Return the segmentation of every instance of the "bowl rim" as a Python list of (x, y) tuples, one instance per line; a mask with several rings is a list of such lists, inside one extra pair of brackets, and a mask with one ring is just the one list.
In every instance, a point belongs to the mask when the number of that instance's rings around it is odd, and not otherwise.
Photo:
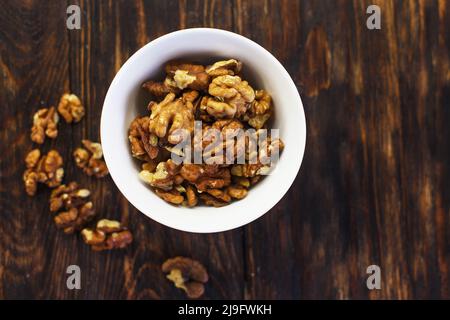
[[(224, 227), (220, 226), (211, 226), (185, 225), (177, 223), (170, 223), (169, 221), (154, 215), (146, 209), (131, 200), (127, 188), (114, 175), (110, 169), (110, 175), (114, 183), (129, 203), (146, 216), (165, 226), (182, 231), (196, 233), (211, 233), (222, 232), (238, 228), (246, 225), (256, 220), (264, 215), (274, 207), (285, 195), (291, 187), (299, 172), (303, 160), (306, 144), (307, 129), (303, 103), (297, 88), (293, 80), (287, 71), (277, 58), (266, 49), (254, 41), (244, 36), (230, 31), (214, 28), (190, 28), (174, 31), (161, 36), (149, 42), (133, 53), (121, 67), (114, 77), (107, 91), (102, 108), (100, 128), (100, 138), (103, 143), (108, 127), (106, 123), (105, 109), (107, 105), (112, 103), (111, 98), (113, 90), (128, 68), (148, 47), (157, 45), (160, 42), (167, 41), (173, 38), (191, 33), (206, 32), (217, 35), (231, 37), (245, 42), (254, 49), (262, 52), (277, 66), (282, 77), (287, 80), (286, 82), (295, 92), (296, 103), (300, 114), (299, 124), (301, 136), (298, 143), (300, 152), (297, 156), (297, 160), (292, 170), (293, 174), (286, 178), (286, 182), (277, 191), (278, 196), (275, 200), (265, 201), (260, 207), (259, 213), (247, 216), (237, 222), (229, 223)], [(108, 168), (112, 168), (112, 159), (109, 157), (108, 152), (104, 153), (104, 158)], [(176, 209), (177, 208), (167, 204), (169, 206)], [(222, 209), (226, 207), (216, 209)]]

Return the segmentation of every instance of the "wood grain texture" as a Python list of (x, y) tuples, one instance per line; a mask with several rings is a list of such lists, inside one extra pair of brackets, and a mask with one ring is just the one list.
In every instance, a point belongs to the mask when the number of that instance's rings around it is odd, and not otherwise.
[[(159, 266), (165, 259), (178, 255), (190, 256), (204, 263), (210, 275), (204, 299), (224, 299), (363, 299), (450, 298), (450, 192), (448, 187), (450, 158), (450, 2), (446, 0), (372, 1), (341, 0), (333, 1), (270, 0), (94, 1), (85, 0), (61, 1), (13, 0), (0, 3), (0, 233), (0, 299), (183, 299), (185, 295), (164, 278)], [(163, 34), (180, 29), (200, 26), (221, 28), (239, 33), (256, 41), (278, 58), (292, 76), (303, 99), (308, 129), (307, 146), (301, 170), (289, 192), (269, 213), (246, 227), (224, 233), (208, 235), (189, 234), (164, 227), (142, 215), (123, 198), (109, 177), (99, 180), (85, 176), (72, 164), (71, 153), (84, 137), (98, 141), (101, 107), (108, 87), (118, 69), (141, 46)], [(80, 124), (71, 125), (61, 124), (58, 139), (44, 143), (43, 149), (57, 148), (65, 159), (66, 181), (75, 180), (92, 190), (95, 204), (101, 216), (126, 220), (135, 235), (135, 243), (125, 251), (94, 253), (76, 236), (66, 236), (54, 227), (48, 208), (49, 191), (42, 189), (34, 199), (26, 196), (21, 182), (24, 155), (34, 147), (28, 137), (32, 114), (41, 106), (55, 105), (65, 90), (79, 94), (86, 106), (86, 117)], [(79, 4), (82, 10), (82, 29), (72, 31), (65, 29), (66, 9), (69, 4)], [(365, 269), (373, 263), (382, 268), (382, 290), (367, 291)], [(366, 7), (371, 4), (378, 4), (382, 11), (382, 30), (371, 31), (366, 28)], [(77, 263), (82, 269), (82, 290), (66, 289), (66, 266)]]

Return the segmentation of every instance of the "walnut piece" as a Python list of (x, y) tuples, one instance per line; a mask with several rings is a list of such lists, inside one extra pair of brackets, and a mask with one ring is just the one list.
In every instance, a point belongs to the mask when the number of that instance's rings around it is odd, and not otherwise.
[(74, 159), (77, 166), (82, 169), (89, 176), (93, 176), (100, 178), (106, 176), (109, 172), (107, 168), (106, 164), (103, 159), (103, 154), (101, 144), (85, 139), (81, 141), (85, 148), (77, 148), (73, 153)]
[(41, 156), (39, 149), (33, 149), (26, 157), (25, 161), (26, 165), (26, 169), (23, 175), (23, 180), (27, 194), (31, 196), (35, 195), (37, 188), (37, 184), (40, 183), (46, 184), (48, 187), (53, 188), (59, 186), (61, 183), (64, 175), (63, 160), (59, 153), (55, 150), (49, 151), (47, 155)]
[(185, 257), (175, 257), (164, 262), (162, 266), (162, 271), (167, 274), (166, 278), (174, 283), (175, 287), (179, 288), (185, 291), (188, 297), (194, 299), (201, 297), (205, 291), (204, 284), (209, 280), (208, 274), (204, 266), (198, 261)]
[(63, 228), (65, 233), (72, 233), (80, 230), (94, 217), (95, 213), (92, 202), (87, 199), (90, 195), (90, 191), (87, 189), (80, 188), (76, 182), (72, 182), (67, 185), (62, 185), (52, 191), (50, 198), (50, 212), (60, 212), (53, 218), (58, 228)]
[(59, 121), (59, 117), (54, 107), (44, 108), (39, 110), (34, 114), (33, 119), (33, 125), (31, 129), (31, 133), (30, 137), (33, 142), (40, 144), (44, 142), (46, 136), (52, 139), (56, 138), (58, 133), (57, 125)]
[(165, 162), (160, 162), (156, 167), (155, 172), (151, 172), (147, 170), (143, 170), (138, 174), (141, 180), (153, 187), (163, 190), (167, 191), (172, 189), (173, 185), (176, 184), (175, 178), (179, 172), (180, 166), (176, 164), (170, 159)]
[(184, 164), (180, 170), (180, 175), (187, 181), (192, 184), (196, 187), (198, 191), (202, 192), (208, 189), (219, 189), (228, 186), (231, 182), (231, 177), (230, 173), (229, 168), (225, 167), (220, 167), (217, 165), (210, 165), (188, 164)]
[(156, 158), (159, 154), (158, 137), (153, 133), (149, 133), (149, 117), (138, 117), (133, 120), (130, 126), (129, 131), (129, 140), (133, 156), (141, 160), (148, 161)]
[(176, 87), (180, 89), (184, 89), (187, 88), (193, 90), (206, 91), (208, 87), (209, 83), (209, 75), (205, 71), (204, 66), (195, 64), (175, 61), (171, 61), (166, 64), (165, 69), (167, 76), (174, 80)]
[(226, 75), (236, 75), (240, 72), (242, 67), (242, 63), (241, 62), (234, 59), (228, 59), (230, 60), (225, 60), (216, 62), (212, 65), (207, 67), (205, 70), (208, 75), (212, 77), (214, 77)]
[(183, 140), (183, 134), (187, 134), (189, 135), (193, 132), (194, 122), (194, 107), (191, 101), (185, 101), (181, 98), (175, 99), (175, 94), (170, 93), (159, 103), (153, 103), (151, 106), (151, 114), (149, 122), (149, 131), (160, 138), (164, 138), (168, 134), (167, 140), (172, 144), (177, 144)]
[(126, 247), (132, 242), (133, 238), (131, 232), (118, 221), (106, 219), (102, 219), (97, 222), (95, 229), (84, 228), (81, 232), (82, 238), (86, 244), (91, 245), (92, 250), (98, 251), (116, 249), (121, 249)]
[(58, 107), (58, 111), (67, 123), (78, 122), (82, 119), (85, 113), (85, 110), (79, 98), (74, 94), (65, 93), (61, 98)]
[(223, 75), (224, 76), (219, 76), (213, 79), (208, 90), (209, 94), (215, 98), (215, 99), (210, 98), (206, 103), (206, 111), (212, 116), (216, 118), (228, 118), (239, 117), (245, 114), (250, 105), (253, 101), (255, 97), (255, 93), (252, 87), (248, 83), (247, 81), (243, 81), (239, 76)]
[(267, 92), (263, 90), (257, 90), (255, 93), (255, 99), (252, 103), (249, 109), (244, 117), (248, 124), (254, 128), (258, 130), (262, 128), (267, 121), (271, 117), (272, 107), (271, 96)]

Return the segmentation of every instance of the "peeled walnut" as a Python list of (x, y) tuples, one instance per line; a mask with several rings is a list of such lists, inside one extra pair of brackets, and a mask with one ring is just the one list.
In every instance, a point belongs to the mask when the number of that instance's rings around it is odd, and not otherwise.
[(58, 107), (58, 111), (67, 123), (78, 122), (82, 119), (85, 113), (85, 110), (79, 98), (74, 94), (65, 93), (61, 98)]
[[(215, 121), (212, 125), (204, 125), (201, 133), (202, 135), (201, 139), (194, 139), (194, 146), (195, 150), (202, 150), (203, 158), (208, 165), (214, 163), (214, 159), (217, 159), (219, 164), (232, 164), (240, 156), (245, 156), (245, 138), (243, 130), (244, 126), (238, 119), (223, 119)], [(218, 144), (215, 139), (220, 139)]]
[(244, 117), (248, 124), (257, 130), (263, 127), (264, 125), (271, 116), (271, 105), (272, 103), (270, 95), (264, 90), (257, 90), (255, 93), (255, 99), (252, 103), (249, 109)]
[(81, 229), (94, 217), (95, 213), (92, 202), (88, 201), (88, 197), (90, 196), (90, 191), (87, 189), (80, 188), (76, 182), (72, 182), (67, 185), (62, 185), (52, 191), (50, 198), (50, 212), (60, 212), (53, 218), (58, 228), (63, 228), (65, 233), (72, 233)]
[(187, 89), (205, 91), (207, 90), (209, 83), (209, 75), (205, 71), (204, 66), (190, 63), (179, 62), (175, 61), (171, 61), (165, 65), (165, 70), (168, 76), (174, 81), (177, 88), (182, 89)]
[(49, 151), (47, 155), (41, 156), (39, 149), (32, 150), (27, 156), (25, 160), (27, 169), (25, 171), (23, 175), (23, 180), (25, 185), (25, 189), (28, 195), (33, 196), (37, 190), (37, 184), (42, 183), (52, 188), (59, 186), (61, 183), (64, 175), (63, 162), (62, 158), (56, 150)]
[(70, 234), (80, 230), (95, 216), (95, 212), (93, 207), (93, 203), (89, 201), (77, 207), (73, 207), (65, 211), (61, 212), (53, 218), (57, 227), (63, 229), (65, 233)]
[(97, 222), (95, 229), (84, 228), (81, 232), (81, 234), (85, 243), (92, 246), (90, 247), (96, 251), (116, 249), (124, 248), (132, 242), (133, 238), (131, 232), (118, 221), (105, 219), (102, 219)]
[(57, 125), (59, 121), (59, 117), (54, 107), (44, 108), (39, 110), (34, 114), (33, 119), (33, 124), (30, 137), (32, 141), (41, 144), (44, 142), (46, 136), (52, 139), (56, 138), (57, 134), (58, 134)]
[(137, 158), (141, 160), (150, 160), (154, 159), (158, 156), (159, 152), (158, 141), (158, 137), (153, 133), (149, 133), (149, 123), (150, 117), (136, 117), (131, 124), (129, 130), (129, 139), (131, 147), (132, 155)]
[(213, 65), (207, 67), (205, 70), (208, 75), (212, 77), (214, 77), (226, 75), (236, 75), (240, 72), (242, 67), (242, 63), (241, 62), (234, 59), (231, 59), (227, 60), (215, 62)]
[(103, 154), (101, 144), (85, 139), (81, 141), (85, 148), (78, 148), (74, 151), (73, 155), (75, 160), (76, 165), (83, 170), (86, 174), (90, 176), (94, 175), (99, 178), (106, 176), (109, 172), (107, 168), (106, 164), (103, 159)]
[(63, 208), (65, 209), (69, 209), (73, 207), (76, 207), (86, 202), (86, 198), (90, 196), (90, 192), (88, 189), (80, 188), (76, 182), (72, 182), (67, 185), (61, 185), (52, 191), (50, 197), (50, 212), (56, 212)]
[(151, 114), (149, 122), (149, 131), (160, 138), (164, 138), (167, 134), (167, 140), (172, 144), (177, 144), (183, 140), (183, 134), (189, 135), (193, 132), (194, 124), (194, 107), (192, 102), (184, 100), (181, 98), (175, 99), (175, 94), (170, 93), (159, 103), (151, 103)]
[(246, 197), (248, 193), (248, 189), (242, 186), (229, 186), (226, 191), (229, 196), (236, 199), (242, 199)]
[(197, 194), (194, 187), (190, 185), (189, 184), (186, 188), (186, 206), (191, 207), (193, 207), (197, 205), (198, 201)]
[(195, 299), (201, 297), (204, 292), (204, 285), (209, 279), (207, 272), (203, 265), (199, 262), (189, 258), (183, 257), (175, 257), (164, 262), (162, 266), (162, 271), (167, 274), (167, 278), (174, 283), (175, 287), (179, 288), (185, 291), (188, 297)]
[(224, 75), (214, 78), (209, 86), (208, 93), (215, 98), (211, 98), (206, 101), (206, 111), (212, 116), (216, 118), (228, 118), (239, 117), (245, 114), (250, 105), (253, 101), (255, 97), (255, 93), (254, 91), (247, 81), (243, 81), (239, 76)]
[(164, 98), (167, 94), (171, 93), (178, 94), (180, 90), (181, 89), (177, 88), (172, 82), (174, 81), (168, 78), (163, 82), (147, 81), (143, 84), (143, 88), (150, 92), (154, 97), (159, 98)]
[(182, 204), (185, 200), (183, 196), (178, 190), (174, 189), (167, 191), (156, 188), (154, 190), (157, 195), (164, 200), (169, 203), (171, 203), (177, 205)]
[(205, 193), (201, 193), (199, 196), (205, 205), (210, 206), (216, 207), (220, 207), (224, 206), (228, 204), (228, 202), (223, 201), (210, 195)]
[(167, 191), (172, 189), (173, 185), (177, 183), (175, 180), (178, 173), (180, 169), (180, 166), (176, 164), (170, 159), (165, 162), (160, 162), (156, 167), (155, 172), (151, 172), (147, 170), (143, 170), (138, 174), (141, 180), (153, 187), (163, 190)]
[(229, 169), (225, 167), (220, 167), (216, 165), (207, 165), (189, 164), (185, 164), (181, 167), (180, 174), (186, 181), (192, 184), (196, 187), (198, 191), (202, 192), (208, 189), (219, 189), (229, 185), (231, 182), (231, 177)]

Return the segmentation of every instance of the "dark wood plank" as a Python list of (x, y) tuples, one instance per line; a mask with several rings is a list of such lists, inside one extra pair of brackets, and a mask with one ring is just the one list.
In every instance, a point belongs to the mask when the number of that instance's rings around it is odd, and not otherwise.
[[(446, 0), (376, 0), (382, 11), (382, 30), (370, 31), (365, 27), (367, 7), (372, 1), (243, 0), (119, 1), (62, 0), (58, 1), (3, 1), (0, 5), (0, 154), (0, 270), (0, 298), (182, 299), (185, 295), (164, 278), (159, 266), (165, 259), (178, 255), (190, 256), (204, 263), (211, 275), (204, 298), (250, 299), (345, 298), (357, 299), (449, 298), (450, 278), (450, 193), (448, 189), (450, 154), (449, 134), (450, 108), (450, 57), (450, 2)], [(131, 206), (115, 187), (110, 177), (100, 180), (86, 176), (71, 164), (71, 153), (83, 138), (98, 139), (102, 103), (109, 85), (118, 69), (137, 49), (159, 36), (178, 29), (204, 26), (231, 30), (251, 38), (272, 52), (288, 70), (298, 87), (303, 100), (308, 126), (307, 148), (301, 170), (288, 194), (268, 214), (246, 227), (220, 234), (202, 235), (184, 233), (166, 228), (147, 218)], [(48, 207), (49, 191), (43, 188), (34, 199), (26, 196), (21, 183), (24, 155), (34, 147), (28, 137), (32, 115), (39, 107), (57, 104), (60, 95), (67, 90), (78, 94), (86, 106), (86, 118), (77, 125), (61, 125), (58, 139), (46, 142), (42, 150), (56, 148), (65, 158), (66, 181), (74, 180), (91, 189), (99, 216), (125, 220), (135, 235), (134, 245), (122, 252), (93, 253), (77, 236), (67, 236), (55, 228)], [(365, 268), (372, 263), (382, 268), (382, 290), (369, 292), (365, 286)], [(83, 13), (81, 31), (65, 29), (66, 6), (79, 3)], [(82, 270), (82, 290), (67, 291), (65, 270), (69, 264), (79, 264)]]

